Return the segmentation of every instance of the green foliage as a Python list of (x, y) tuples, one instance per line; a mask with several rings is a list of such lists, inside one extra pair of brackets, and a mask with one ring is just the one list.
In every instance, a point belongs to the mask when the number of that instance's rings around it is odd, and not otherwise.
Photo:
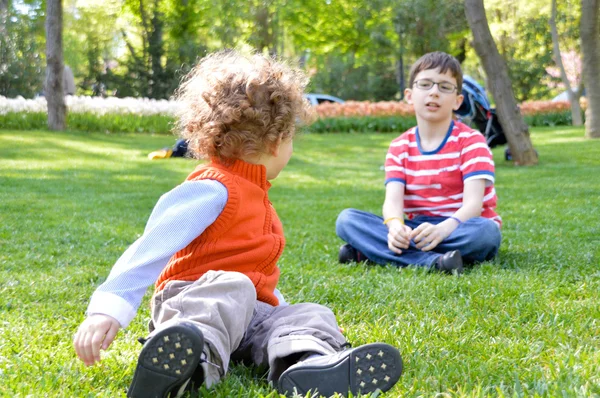
[[(98, 91), (94, 92), (94, 85), (101, 83), (107, 84), (105, 72), (112, 60), (112, 55), (116, 52), (119, 45), (117, 34), (120, 28), (118, 21), (120, 6), (116, 0), (97, 2), (92, 1), (84, 3), (73, 0), (67, 0), (65, 5), (63, 37), (64, 43), (64, 63), (70, 67), (75, 75), (78, 88), (77, 95), (101, 95)], [(75, 12), (68, 12), (71, 10), (78, 10)]]
[[(549, 66), (554, 66), (552, 41), (549, 24), (550, 14), (550, 2), (545, 0), (533, 0), (525, 2), (518, 0), (498, 0), (486, 4), (486, 13), (489, 25), (497, 47), (507, 64), (515, 96), (518, 102), (550, 98), (557, 93), (549, 87), (551, 79), (545, 69)], [(561, 45), (563, 50), (572, 49), (576, 50), (579, 34), (576, 30), (580, 13), (580, 7), (577, 1), (570, 0), (559, 2), (558, 29), (562, 39)], [(481, 70), (480, 63), (472, 50), (463, 68), (466, 73), (481, 80), (485, 80)]]
[[(331, 307), (353, 346), (379, 340), (399, 347), (406, 367), (400, 382), (384, 397), (597, 397), (600, 393), (600, 271), (599, 225), (594, 218), (600, 181), (589, 177), (600, 173), (600, 141), (585, 140), (583, 128), (541, 128), (532, 130), (532, 141), (541, 158), (538, 167), (515, 167), (503, 160), (503, 148), (494, 149), (499, 210), (504, 222), (502, 246), (497, 260), (473, 267), (460, 277), (425, 272), (421, 269), (337, 264), (337, 251), (341, 242), (335, 233), (335, 220), (341, 209), (352, 207), (379, 213), (384, 195), (384, 173), (380, 170), (391, 136), (378, 134), (308, 134), (298, 138), (290, 164), (273, 183), (269, 196), (284, 225), (288, 243), (279, 264), (282, 271), (279, 287), (290, 303), (315, 302)], [(75, 358), (71, 338), (82, 319), (92, 291), (104, 280), (114, 262), (142, 231), (154, 204), (163, 193), (179, 184), (196, 165), (190, 159), (148, 160), (145, 154), (157, 148), (173, 145), (171, 136), (3, 130), (0, 134), (2, 157), (0, 164), (0, 311), (0, 397), (124, 397), (141, 347), (135, 339), (145, 335), (150, 310), (147, 295), (135, 320), (102, 355), (101, 365), (87, 368)], [(279, 398), (257, 368), (233, 364), (227, 377), (213, 390), (200, 390), (196, 396), (226, 398)]]
[[(310, 126), (308, 130), (313, 133), (367, 133), (371, 132), (386, 133), (401, 133), (416, 125), (416, 119), (413, 117), (393, 116), (389, 117), (340, 117), (319, 119)], [(529, 127), (570, 126), (572, 118), (570, 110), (565, 112), (543, 113), (535, 115), (528, 115), (524, 117), (525, 121)]]
[[(568, 126), (572, 125), (572, 116), (571, 111), (565, 111), (563, 112), (541, 113), (539, 114), (523, 116), (525, 121), (529, 126), (541, 127), (550, 126)], [(584, 113), (582, 115), (585, 121)]]
[(171, 134), (173, 127), (173, 120), (171, 117), (162, 115), (133, 115), (111, 114), (96, 116), (91, 114), (69, 113), (67, 122), (70, 129), (81, 131), (120, 132), (147, 133), (160, 134)]
[(319, 119), (308, 127), (309, 131), (313, 133), (367, 133), (371, 132), (386, 133), (401, 133), (416, 125), (416, 119), (413, 117), (405, 117), (398, 116), (394, 117), (343, 117)]
[(311, 89), (316, 92), (321, 92), (355, 100), (388, 100), (402, 97), (403, 87), (401, 81), (401, 75), (406, 80), (411, 63), (426, 52), (438, 50), (453, 53), (460, 58), (463, 45), (466, 25), (462, 1), (447, 1), (442, 3), (430, 0), (407, 0), (400, 2), (385, 0), (379, 0), (365, 3), (360, 1), (333, 2), (324, 9), (331, 22), (307, 38), (307, 45), (312, 51), (313, 56), (308, 60), (307, 65), (316, 72), (312, 78)]
[[(79, 94), (100, 93), (92, 88), (102, 82), (108, 95), (159, 98), (168, 98), (198, 58), (210, 52), (226, 48), (250, 49), (285, 57), (305, 68), (313, 78), (310, 90), (355, 100), (380, 100), (401, 99), (410, 65), (424, 53), (437, 50), (449, 52), (461, 61), (465, 72), (481, 81), (486, 79), (471, 45), (462, 0), (371, 0), (304, 1), (300, 0), (219, 0), (162, 0), (86, 1), (66, 0), (64, 11), (64, 42), (65, 62), (74, 72)], [(551, 98), (557, 92), (545, 68), (554, 65), (549, 25), (550, 8), (548, 0), (497, 0), (486, 5), (488, 21), (498, 47), (508, 65), (517, 101)], [(20, 1), (30, 11), (20, 14), (11, 11), (14, 17), (0, 50), (0, 95), (31, 97), (42, 89), (44, 51), (43, 0)], [(580, 6), (577, 0), (565, 0), (558, 3), (558, 26), (563, 51), (578, 51)], [(10, 73), (4, 73), (5, 65), (10, 65)]]
[[(181, 73), (187, 73), (193, 66), (197, 58), (206, 53), (206, 46), (202, 37), (198, 33), (202, 26), (202, 18), (203, 14), (206, 10), (202, 9), (201, 1), (197, 0), (185, 1), (187, 2), (180, 1), (167, 4), (171, 8), (164, 12), (165, 26), (165, 34), (168, 38), (165, 42), (165, 51), (167, 55), (166, 70), (181, 70)], [(169, 87), (168, 92), (173, 92), (173, 87), (177, 87), (178, 79)]]
[(353, 56), (346, 56), (336, 53), (318, 57), (323, 59), (320, 71), (311, 80), (308, 91), (318, 93), (326, 93), (346, 99), (378, 101), (393, 98), (398, 90), (394, 68), (382, 62), (374, 62), (357, 66)]
[(38, 112), (11, 112), (4, 114), (0, 114), (0, 125), (5, 129), (22, 130), (43, 129), (47, 127), (48, 117), (46, 113)]
[(407, 50), (412, 56), (417, 58), (426, 53), (434, 51), (444, 51), (452, 53), (461, 59), (461, 54), (451, 50), (454, 44), (452, 40), (460, 41), (462, 37), (468, 32), (468, 26), (465, 15), (463, 1), (457, 0), (451, 0), (442, 2), (434, 0), (406, 0), (392, 6), (395, 13), (396, 28), (402, 35)]
[(22, 14), (10, 6), (7, 11), (6, 21), (0, 20), (0, 24), (5, 24), (6, 34), (0, 34), (0, 95), (11, 98), (19, 96), (32, 97), (43, 91), (45, 72), (45, 46), (39, 35), (43, 35), (43, 21), (40, 16), (43, 12), (38, 8), (31, 8), (29, 13)]
[[(90, 113), (67, 113), (67, 124), (69, 129), (78, 131), (105, 132), (172, 134), (174, 125), (174, 121), (172, 117), (164, 115), (150, 115), (116, 114), (97, 115)], [(394, 116), (382, 117), (367, 116), (363, 117), (346, 117), (324, 118), (318, 119), (306, 129), (312, 133), (367, 133), (371, 132), (384, 133), (398, 133), (403, 132), (416, 125), (416, 119), (412, 117)], [(44, 129), (47, 125), (47, 115), (43, 113), (12, 112), (5, 114), (0, 114), (0, 126), (7, 129), (21, 130)], [(524, 116), (526, 123), (532, 127), (555, 126), (571, 126), (571, 114), (569, 110), (564, 112), (548, 113)]]
[[(109, 114), (102, 115), (98, 115), (90, 113), (67, 113), (67, 125), (71, 130), (80, 131), (113, 133), (117, 132), (136, 133), (171, 134), (173, 127), (173, 118), (168, 116), (160, 115)], [(47, 127), (47, 114), (43, 113), (20, 113), (13, 112), (5, 114), (0, 114), (0, 124), (1, 128), (20, 130), (43, 129)]]

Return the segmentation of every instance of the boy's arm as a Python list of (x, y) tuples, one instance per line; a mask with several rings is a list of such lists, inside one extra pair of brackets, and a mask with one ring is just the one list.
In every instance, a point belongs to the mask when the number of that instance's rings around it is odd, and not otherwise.
[(404, 225), (404, 197), (407, 178), (404, 164), (409, 152), (410, 141), (408, 131), (392, 141), (386, 155), (385, 166), (385, 178), (386, 194), (382, 212), (385, 223), (388, 229), (388, 248), (396, 254), (401, 254), (403, 249), (407, 249), (410, 241), (409, 236), (411, 230), (408, 226)]
[(389, 181), (386, 185), (386, 194), (382, 212), (384, 220), (388, 229), (388, 245), (389, 249), (398, 254), (402, 254), (402, 249), (407, 249), (410, 241), (409, 235), (411, 231), (410, 227), (404, 225), (404, 196), (405, 184), (398, 181)]
[(382, 212), (384, 220), (396, 217), (402, 219), (404, 210), (404, 194), (405, 184), (397, 181), (391, 181), (386, 184), (386, 189), (385, 200), (383, 206)]
[[(486, 179), (472, 179), (464, 182), (463, 200), (462, 207), (451, 217), (455, 217), (462, 221), (466, 221), (471, 218), (481, 216), (483, 205), (484, 193), (486, 185)], [(457, 225), (459, 224), (455, 221), (450, 219), (445, 221), (451, 221)]]
[(152, 212), (142, 236), (128, 248), (113, 267), (107, 279), (96, 291), (92, 297), (86, 313), (90, 314), (100, 313), (111, 316), (119, 321), (121, 327), (126, 327), (133, 318), (148, 287), (153, 284), (173, 255), (184, 248), (213, 223), (221, 212), (227, 200), (227, 189), (218, 181), (196, 181), (183, 183), (161, 197)]
[(87, 364), (92, 364), (99, 359), (100, 342), (104, 341), (102, 348), (106, 349), (114, 337), (114, 327), (126, 327), (133, 318), (148, 287), (154, 282), (173, 254), (184, 248), (214, 222), (221, 212), (227, 202), (227, 189), (217, 181), (197, 181), (184, 183), (161, 197), (151, 214), (143, 235), (129, 247), (117, 262), (106, 280), (94, 293), (87, 310), (88, 318), (81, 325), (74, 339), (75, 347), (79, 357)]
[(462, 207), (451, 217), (455, 217), (461, 221), (466, 221), (471, 218), (481, 216), (484, 204), (486, 187), (493, 186), (495, 178), (495, 165), (493, 159), (493, 155), (483, 135), (477, 132), (474, 132), (463, 139), (460, 157), (460, 169), (463, 176), (463, 198)]

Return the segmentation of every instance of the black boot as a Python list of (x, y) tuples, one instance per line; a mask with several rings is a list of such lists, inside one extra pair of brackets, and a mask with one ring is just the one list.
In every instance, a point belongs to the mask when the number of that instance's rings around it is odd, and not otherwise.
[(201, 330), (191, 323), (182, 322), (159, 331), (146, 340), (140, 353), (133, 380), (127, 392), (127, 397), (136, 398), (166, 398), (173, 392), (183, 391), (192, 376), (197, 379), (198, 371), (202, 371), (200, 364), (204, 346), (204, 339)]
[(455, 270), (457, 274), (461, 274), (463, 271), (463, 260), (461, 255), (458, 250), (453, 250), (455, 251), (448, 252), (440, 256), (436, 261), (433, 268), (438, 271), (447, 273), (452, 274)]
[(340, 247), (338, 257), (338, 261), (343, 264), (353, 262), (359, 263), (367, 260), (366, 256), (362, 253), (349, 244), (345, 244)]
[(288, 368), (281, 376), (278, 381), (278, 391), (291, 398), (296, 393), (306, 397), (308, 393), (323, 395), (328, 397), (336, 393), (345, 395), (350, 391), (353, 395), (370, 393), (379, 390), (385, 392), (392, 388), (401, 376), (403, 368), (402, 360), (399, 352), (395, 347), (381, 343), (373, 343), (333, 354), (313, 357), (295, 364)]

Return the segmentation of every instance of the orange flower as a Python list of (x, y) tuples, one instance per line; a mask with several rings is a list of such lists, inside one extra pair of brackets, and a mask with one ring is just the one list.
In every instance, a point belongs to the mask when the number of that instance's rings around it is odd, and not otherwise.
[[(372, 117), (385, 116), (414, 116), (414, 110), (413, 106), (401, 101), (383, 101), (379, 102), (361, 101), (348, 101), (342, 104), (336, 103), (323, 103), (316, 106), (316, 111), (319, 118), (348, 117), (363, 117), (368, 116)], [(569, 111), (571, 104), (567, 101), (527, 101), (520, 105), (521, 113), (526, 116), (530, 115), (562, 112)], [(587, 106), (587, 102), (585, 98), (581, 98), (580, 102), (584, 110)]]
[(410, 116), (414, 115), (414, 111), (413, 106), (403, 102), (395, 101), (376, 102), (364, 101), (348, 101), (342, 104), (334, 103), (323, 103), (316, 106), (316, 112), (320, 118), (343, 117), (381, 116)]

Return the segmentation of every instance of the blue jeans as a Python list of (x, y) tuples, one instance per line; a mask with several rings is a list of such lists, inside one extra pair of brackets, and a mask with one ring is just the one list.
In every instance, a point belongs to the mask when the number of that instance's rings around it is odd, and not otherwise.
[[(501, 242), (501, 234), (500, 229), (494, 221), (483, 217), (474, 217), (462, 223), (443, 241), (431, 251), (422, 251), (411, 241), (408, 249), (402, 249), (402, 254), (398, 255), (389, 249), (387, 240), (388, 230), (384, 224), (382, 218), (370, 213), (354, 209), (345, 209), (340, 214), (336, 222), (336, 232), (339, 237), (361, 252), (372, 262), (383, 265), (390, 264), (402, 267), (413, 265), (431, 267), (442, 254), (459, 249), (465, 263), (469, 264), (491, 260), (496, 256)], [(414, 229), (424, 222), (438, 224), (447, 219), (446, 217), (418, 216), (411, 220), (405, 220), (405, 224)]]

